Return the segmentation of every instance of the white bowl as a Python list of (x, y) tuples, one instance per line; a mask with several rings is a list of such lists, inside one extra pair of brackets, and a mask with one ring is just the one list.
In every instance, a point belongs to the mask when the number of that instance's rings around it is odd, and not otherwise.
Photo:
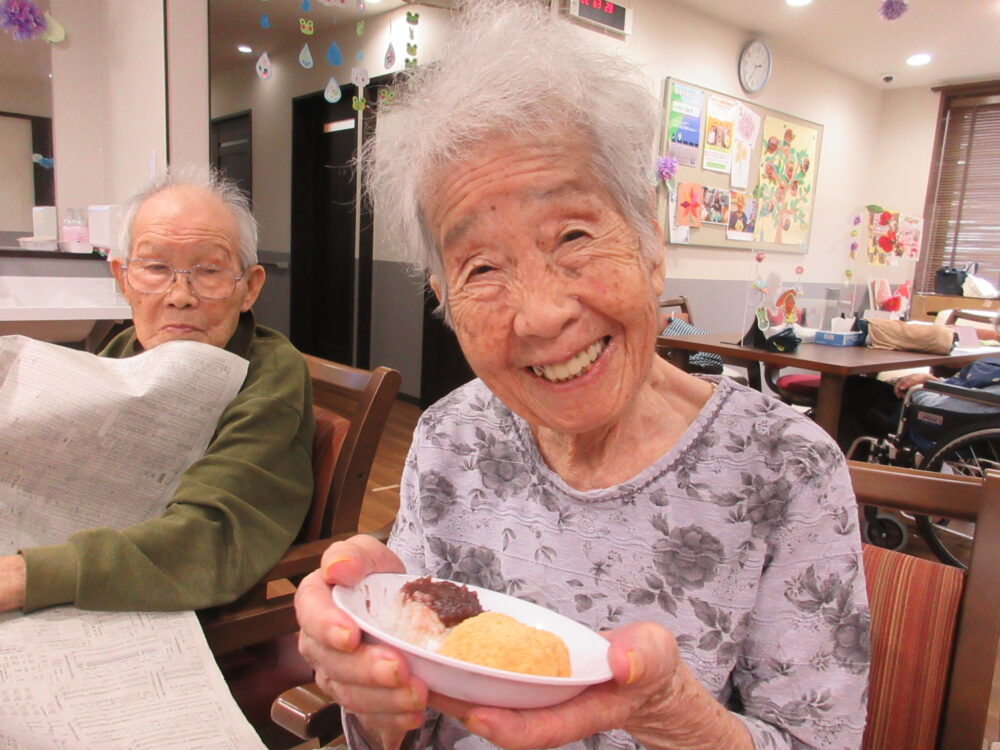
[(570, 699), (591, 685), (607, 681), (613, 676), (607, 662), (608, 641), (590, 629), (548, 609), (514, 597), (469, 585), (469, 589), (476, 593), (484, 610), (506, 614), (529, 626), (555, 633), (563, 639), (570, 653), (571, 677), (547, 677), (517, 673), (478, 665), (445, 656), (409, 643), (390, 634), (384, 626), (385, 619), (398, 609), (395, 600), (402, 585), (420, 576), (400, 574), (371, 574), (354, 587), (338, 586), (333, 587), (333, 601), (354, 619), (368, 640), (391, 646), (402, 652), (412, 673), (425, 682), (431, 691), (481, 705), (519, 709), (548, 707)]

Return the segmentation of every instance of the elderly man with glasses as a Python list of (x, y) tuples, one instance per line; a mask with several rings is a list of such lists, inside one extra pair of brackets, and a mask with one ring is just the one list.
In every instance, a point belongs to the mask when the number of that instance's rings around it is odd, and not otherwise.
[(311, 453), (314, 430), (309, 373), (302, 357), (282, 334), (255, 324), (250, 310), (266, 280), (256, 257), (257, 229), (246, 198), (232, 185), (212, 173), (168, 173), (145, 187), (127, 204), (122, 245), (127, 259), (111, 259), (111, 269), (132, 310), (133, 326), (116, 336), (100, 355), (122, 359), (175, 339), (197, 341), (224, 348), (249, 360), (248, 374), (239, 393), (226, 408), (204, 456), (187, 469), (161, 518), (120, 530), (97, 528), (75, 534), (62, 544), (21, 550), (20, 554), (0, 558), (0, 611), (21, 607), (25, 612), (62, 603), (93, 610), (161, 610), (198, 609), (232, 601), (259, 579), (291, 544), (310, 504), (312, 488)]

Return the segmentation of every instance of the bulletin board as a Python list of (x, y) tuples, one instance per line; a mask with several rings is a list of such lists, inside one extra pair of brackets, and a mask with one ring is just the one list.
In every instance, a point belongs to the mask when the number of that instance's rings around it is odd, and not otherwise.
[(677, 158), (676, 170), (668, 183), (669, 189), (660, 191), (660, 209), (668, 243), (742, 250), (806, 253), (811, 231), (823, 130), (822, 125), (673, 78), (665, 78), (660, 156)]

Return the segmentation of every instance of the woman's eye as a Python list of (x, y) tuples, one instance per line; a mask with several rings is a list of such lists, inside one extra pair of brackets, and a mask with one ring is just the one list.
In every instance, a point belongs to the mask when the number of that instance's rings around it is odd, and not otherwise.
[(486, 264), (482, 264), (474, 267), (470, 273), (470, 277), (485, 274), (495, 270), (495, 267)]
[(579, 239), (585, 238), (587, 235), (587, 233), (581, 230), (573, 230), (568, 232), (562, 236), (561, 241), (564, 243), (572, 242)]

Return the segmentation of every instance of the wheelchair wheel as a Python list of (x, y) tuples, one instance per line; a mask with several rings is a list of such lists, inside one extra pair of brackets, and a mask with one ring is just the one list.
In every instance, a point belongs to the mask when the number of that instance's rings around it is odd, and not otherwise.
[(865, 509), (865, 520), (863, 532), (864, 539), (873, 545), (892, 550), (899, 550), (906, 546), (909, 536), (906, 527), (896, 516), (877, 512), (875, 508), (868, 505)]
[[(919, 467), (925, 470), (981, 478), (988, 469), (1000, 469), (1000, 422), (991, 421), (980, 426), (946, 436)], [(945, 519), (932, 519), (925, 516), (915, 516), (919, 533), (942, 562), (966, 569), (971, 545), (971, 523), (968, 532), (960, 527), (966, 525), (960, 522), (949, 522)]]

